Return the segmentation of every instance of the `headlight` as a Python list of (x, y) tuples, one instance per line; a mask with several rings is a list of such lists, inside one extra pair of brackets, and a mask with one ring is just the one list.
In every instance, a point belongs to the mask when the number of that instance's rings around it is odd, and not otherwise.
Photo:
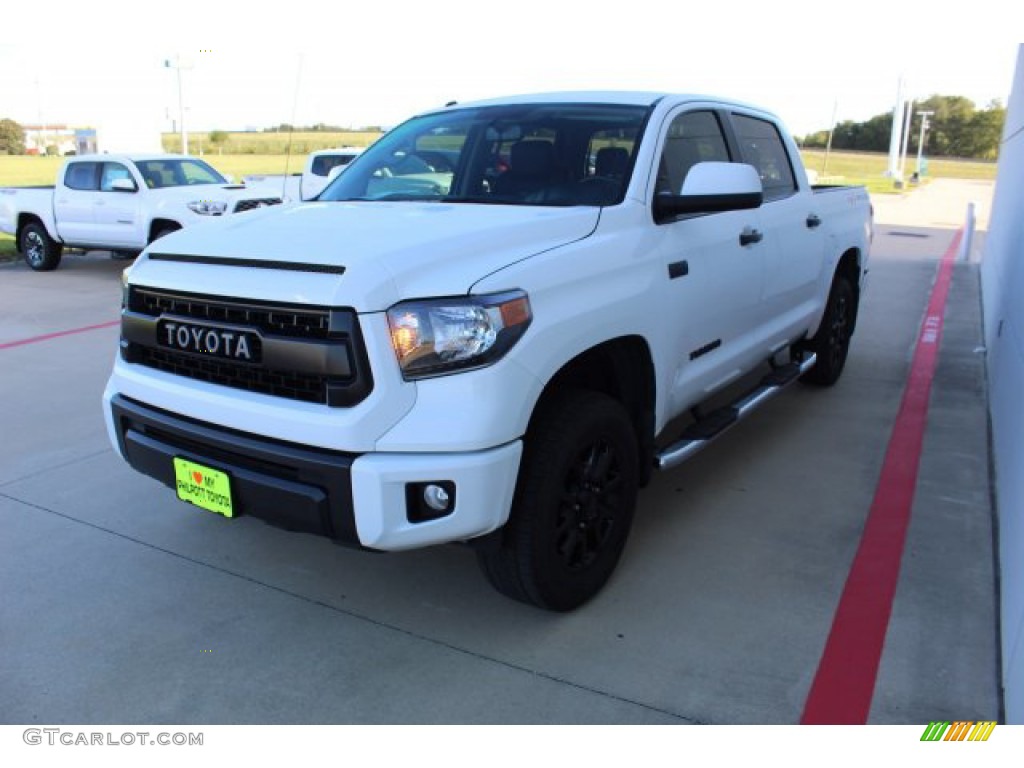
[(439, 375), (455, 371), (486, 366), (500, 359), (523, 334), (533, 318), (527, 294), (518, 290), (498, 294), (405, 302), (392, 307), (387, 313), (392, 342), (404, 379), (410, 380)]
[(189, 202), (187, 205), (189, 209), (198, 214), (203, 215), (221, 215), (227, 210), (227, 203), (223, 201), (201, 200)]

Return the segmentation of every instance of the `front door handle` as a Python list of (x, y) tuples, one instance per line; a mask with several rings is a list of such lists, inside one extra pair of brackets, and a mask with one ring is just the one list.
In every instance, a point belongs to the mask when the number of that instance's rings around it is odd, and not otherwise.
[(813, 213), (807, 216), (806, 222), (806, 226), (812, 229), (818, 227), (822, 222), (821, 218), (817, 215)]
[(741, 246), (745, 246), (761, 242), (763, 239), (763, 233), (759, 230), (752, 228), (748, 226), (743, 230), (739, 236), (739, 242)]

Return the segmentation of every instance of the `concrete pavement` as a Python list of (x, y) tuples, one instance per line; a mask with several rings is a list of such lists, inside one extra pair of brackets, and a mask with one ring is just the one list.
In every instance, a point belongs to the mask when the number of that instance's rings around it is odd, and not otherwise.
[[(120, 263), (99, 254), (69, 257), (55, 274), (32, 274), (23, 264), (0, 265), (0, 580), (0, 723), (797, 723), (869, 510), (938, 259), (951, 242), (965, 196), (985, 201), (985, 189), (970, 182), (936, 182), (903, 198), (878, 198), (871, 278), (846, 374), (832, 390), (793, 388), (690, 462), (656, 478), (641, 496), (635, 528), (618, 573), (598, 599), (571, 615), (551, 615), (502, 599), (485, 584), (468, 549), (450, 546), (396, 555), (371, 555), (273, 529), (251, 519), (224, 520), (179, 503), (168, 489), (131, 471), (108, 449), (99, 398), (116, 346), (117, 328), (107, 327), (13, 347), (4, 344), (117, 319)], [(938, 719), (998, 719), (999, 712), (992, 528), (976, 265), (956, 266), (906, 552), (870, 718), (877, 723), (924, 723)]]

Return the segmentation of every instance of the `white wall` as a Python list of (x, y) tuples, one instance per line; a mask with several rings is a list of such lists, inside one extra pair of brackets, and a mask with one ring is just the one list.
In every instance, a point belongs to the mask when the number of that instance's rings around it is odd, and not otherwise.
[(996, 472), (996, 500), (999, 523), (1003, 677), (1007, 723), (1024, 724), (1024, 44), (1018, 48), (1016, 71), (1003, 136), (989, 230), (986, 237), (981, 270), (994, 457)]

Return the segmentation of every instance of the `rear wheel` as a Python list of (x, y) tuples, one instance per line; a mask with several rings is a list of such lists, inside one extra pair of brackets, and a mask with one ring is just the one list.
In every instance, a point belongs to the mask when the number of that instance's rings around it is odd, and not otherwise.
[(856, 315), (856, 297), (851, 283), (845, 275), (837, 274), (833, 283), (823, 319), (815, 336), (805, 345), (805, 349), (815, 353), (818, 359), (815, 365), (800, 379), (804, 382), (820, 386), (831, 386), (838, 381), (846, 362), (852, 332)]
[(597, 392), (573, 391), (540, 414), (527, 439), (509, 523), (476, 549), (482, 570), (495, 588), (514, 599), (557, 611), (571, 611), (597, 594), (611, 576), (623, 551), (632, 522), (638, 486), (638, 449), (634, 429), (624, 408), (612, 398)]
[(29, 267), (36, 271), (50, 271), (58, 268), (62, 255), (62, 245), (50, 237), (44, 226), (39, 222), (30, 222), (23, 227), (19, 239), (19, 249)]

